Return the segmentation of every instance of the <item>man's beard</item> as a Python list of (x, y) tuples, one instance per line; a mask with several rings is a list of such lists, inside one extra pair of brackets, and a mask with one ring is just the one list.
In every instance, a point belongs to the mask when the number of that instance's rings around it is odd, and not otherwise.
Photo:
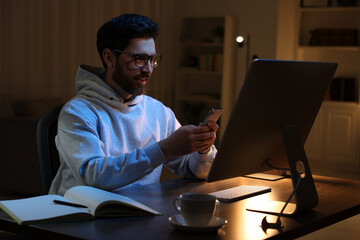
[[(132, 95), (134, 97), (138, 96), (139, 95), (143, 95), (145, 93), (146, 89), (146, 84), (144, 85), (138, 84), (138, 82), (135, 76), (135, 79), (131, 79), (131, 80), (126, 82), (126, 83), (123, 87), (125, 91)], [(144, 75), (142, 74), (140, 74), (140, 77)], [(148, 77), (148, 79), (147, 82), (149, 79)]]
[(146, 90), (146, 87), (144, 86), (137, 86), (135, 82), (132, 84), (128, 84), (123, 87), (123, 88), (126, 92), (130, 94), (134, 97), (144, 94)]
[[(147, 76), (148, 78), (147, 82), (150, 78), (147, 74), (141, 74), (141, 73), (133, 78), (129, 79), (129, 78), (124, 79), (118, 68), (114, 71), (113, 75), (113, 79), (123, 88), (123, 90), (130, 94), (134, 97), (144, 94), (146, 90), (146, 85), (144, 86), (137, 83), (136, 77), (138, 77)], [(118, 81), (121, 79), (123, 79), (123, 81)]]

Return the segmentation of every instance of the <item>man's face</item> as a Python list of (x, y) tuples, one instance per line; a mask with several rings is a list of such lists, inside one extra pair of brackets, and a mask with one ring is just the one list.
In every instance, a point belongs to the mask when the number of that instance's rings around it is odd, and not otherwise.
[[(153, 67), (151, 66), (150, 61), (143, 67), (139, 67), (135, 65), (134, 58), (125, 53), (121, 53), (119, 57), (117, 58), (112, 76), (112, 80), (119, 86), (129, 94), (135, 96), (139, 95), (144, 94), (146, 87), (147, 82), (150, 80), (151, 75), (153, 71)], [(135, 38), (130, 41), (126, 49), (124, 49), (124, 52), (134, 54), (146, 54), (150, 56), (156, 53), (155, 48), (155, 41), (151, 38), (146, 39), (140, 38)]]

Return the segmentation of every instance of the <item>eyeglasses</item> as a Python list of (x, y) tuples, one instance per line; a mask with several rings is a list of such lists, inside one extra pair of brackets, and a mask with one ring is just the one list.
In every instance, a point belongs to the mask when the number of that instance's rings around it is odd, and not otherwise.
[(128, 55), (133, 58), (136, 66), (140, 68), (145, 67), (150, 59), (151, 66), (154, 68), (156, 68), (159, 64), (161, 60), (162, 56), (162, 54), (155, 54), (150, 56), (146, 54), (135, 54), (123, 51), (117, 50), (118, 49), (113, 49), (114, 52), (123, 53)]

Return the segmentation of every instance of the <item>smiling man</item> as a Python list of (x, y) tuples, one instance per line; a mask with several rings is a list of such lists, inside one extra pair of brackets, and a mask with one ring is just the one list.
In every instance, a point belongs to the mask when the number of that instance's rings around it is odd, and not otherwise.
[(56, 143), (60, 158), (60, 167), (50, 189), (50, 193), (63, 195), (66, 190), (77, 185), (87, 185), (111, 191), (128, 186), (149, 184), (159, 181), (163, 165), (180, 176), (205, 179), (216, 154), (214, 143), (218, 127), (217, 123), (210, 123), (206, 126), (180, 125), (172, 111), (162, 103), (144, 94), (154, 69), (161, 63), (162, 55), (156, 52), (155, 39), (159, 32), (158, 25), (147, 17), (135, 14), (123, 14), (102, 25), (97, 34), (97, 46), (104, 68), (81, 65), (78, 70), (76, 77), (77, 96), (64, 105), (59, 117)]

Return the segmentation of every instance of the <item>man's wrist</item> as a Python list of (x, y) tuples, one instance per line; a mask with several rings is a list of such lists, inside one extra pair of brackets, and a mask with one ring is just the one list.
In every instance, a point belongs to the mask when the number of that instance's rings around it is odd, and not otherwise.
[(170, 157), (167, 149), (166, 144), (164, 140), (160, 141), (159, 140), (158, 144), (166, 160), (168, 160)]
[(197, 151), (201, 154), (205, 154), (209, 153), (210, 149), (211, 151), (211, 146), (207, 151)]

